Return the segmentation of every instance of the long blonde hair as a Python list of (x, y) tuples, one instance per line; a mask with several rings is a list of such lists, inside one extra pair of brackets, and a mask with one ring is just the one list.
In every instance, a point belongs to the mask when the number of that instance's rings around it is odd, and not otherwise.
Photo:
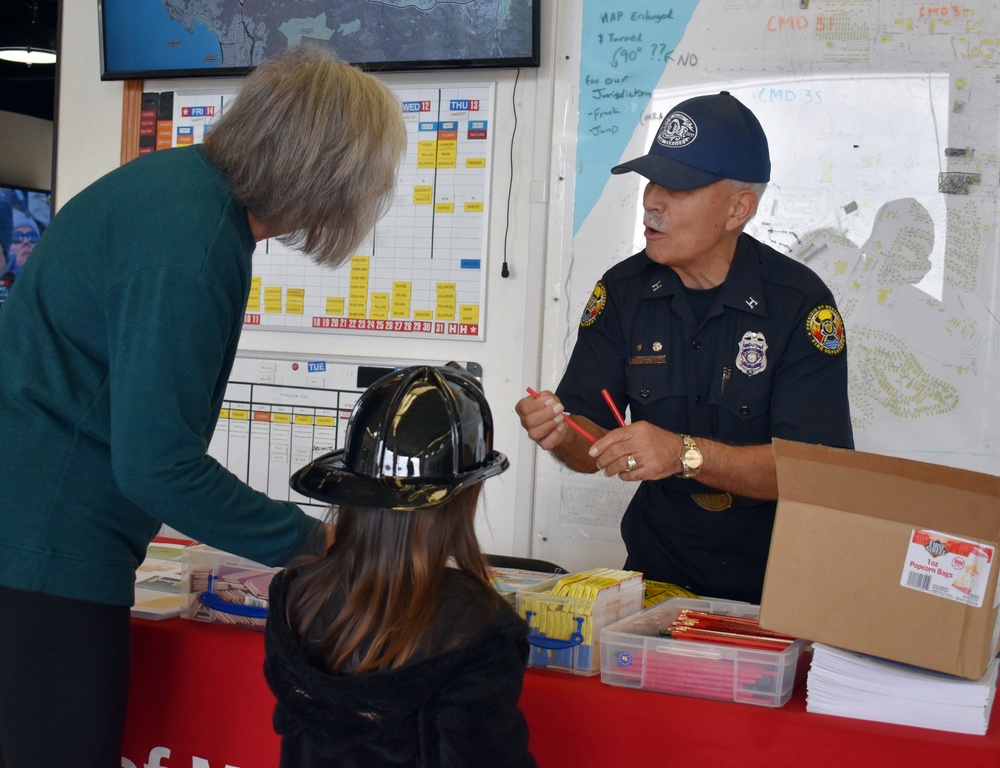
[(299, 45), (266, 60), (248, 75), (235, 99), (205, 136), (204, 147), (210, 161), (225, 173), (232, 190), (252, 214), (274, 230), (284, 232), (279, 240), (303, 250), (323, 265), (339, 266), (362, 241), (391, 203), (400, 162), (406, 146), (406, 132), (399, 101), (381, 81), (351, 65), (335, 60), (328, 49), (313, 45)]
[[(342, 506), (335, 513), (336, 537), (325, 556), (309, 558), (290, 568), (285, 617), (298, 637), (317, 637), (314, 651), (330, 671), (360, 672), (401, 666), (413, 658), (433, 625), (439, 609), (450, 557), (454, 566), (482, 584), (481, 599), (464, 613), (471, 619), (463, 632), (446, 632), (440, 652), (456, 646), (501, 607), (501, 599), (490, 584), (488, 567), (475, 535), (474, 519), (481, 483), (464, 490), (441, 506), (411, 510)], [(314, 624), (332, 614), (330, 624), (317, 633)]]

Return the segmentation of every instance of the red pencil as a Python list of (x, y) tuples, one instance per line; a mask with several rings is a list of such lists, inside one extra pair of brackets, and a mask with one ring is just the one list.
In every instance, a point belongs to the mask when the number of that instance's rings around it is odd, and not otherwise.
[(776, 651), (783, 651), (792, 641), (770, 637), (742, 635), (735, 633), (687, 627), (673, 627), (666, 631), (669, 637), (679, 640), (698, 641), (743, 647)]
[(692, 609), (682, 608), (678, 615), (680, 617), (689, 616), (701, 618), (716, 619), (724, 620), (729, 622), (746, 624), (759, 626), (759, 622), (757, 618), (707, 612)]
[(676, 627), (683, 626), (699, 629), (725, 631), (739, 634), (786, 640), (790, 642), (798, 638), (778, 633), (760, 627), (755, 619), (746, 619), (721, 615), (682, 611), (672, 622), (672, 626)]
[[(582, 427), (575, 422), (567, 415), (563, 413), (563, 420), (572, 428), (592, 443), (596, 443), (597, 439), (589, 433)], [(540, 397), (539, 393), (528, 387), (527, 391), (529, 395), (536, 399)]]
[(602, 394), (616, 420), (620, 427), (625, 427), (626, 424), (622, 415), (618, 409), (607, 389), (603, 389)]

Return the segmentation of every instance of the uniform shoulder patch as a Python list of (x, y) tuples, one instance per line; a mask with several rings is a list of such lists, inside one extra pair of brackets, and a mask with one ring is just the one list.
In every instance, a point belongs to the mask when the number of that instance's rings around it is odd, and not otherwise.
[(836, 308), (830, 305), (820, 305), (813, 309), (809, 314), (806, 321), (806, 331), (812, 344), (820, 351), (829, 355), (838, 355), (843, 351), (846, 345), (846, 337), (844, 324), (841, 316)]
[(607, 296), (607, 292), (602, 282), (598, 281), (584, 309), (580, 322), (580, 327), (588, 327), (593, 324), (606, 306)]

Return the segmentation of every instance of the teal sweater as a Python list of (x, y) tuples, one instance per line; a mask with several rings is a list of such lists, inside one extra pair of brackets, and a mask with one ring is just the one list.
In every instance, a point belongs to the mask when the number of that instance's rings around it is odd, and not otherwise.
[(195, 539), (269, 565), (279, 565), (307, 545), (318, 524), (293, 503), (275, 501), (249, 487), (207, 455), (240, 336), (251, 279), (251, 259), (255, 244), (242, 204), (231, 195), (221, 173), (208, 163), (200, 146), (152, 153), (114, 170), (68, 201), (39, 241), (0, 314), (0, 584), (19, 589), (119, 605), (132, 605), (135, 569), (162, 522)]

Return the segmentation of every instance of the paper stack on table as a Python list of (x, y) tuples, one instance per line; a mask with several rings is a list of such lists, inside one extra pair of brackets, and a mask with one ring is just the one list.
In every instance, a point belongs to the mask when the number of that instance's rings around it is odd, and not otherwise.
[(160, 620), (178, 616), (185, 599), (181, 592), (181, 559), (183, 550), (195, 542), (163, 537), (157, 537), (148, 545), (146, 558), (136, 571), (135, 594), (135, 602), (131, 609), (131, 616), (145, 619)]
[(812, 663), (807, 679), (807, 711), (812, 712), (970, 734), (982, 735), (986, 734), (997, 685), (998, 660), (994, 657), (982, 679), (971, 680), (816, 643), (814, 647)]
[(517, 568), (501, 567), (490, 567), (490, 581), (495, 590), (501, 594), (512, 607), (516, 605), (516, 592), (522, 588), (555, 578), (557, 576), (550, 572), (542, 572)]

